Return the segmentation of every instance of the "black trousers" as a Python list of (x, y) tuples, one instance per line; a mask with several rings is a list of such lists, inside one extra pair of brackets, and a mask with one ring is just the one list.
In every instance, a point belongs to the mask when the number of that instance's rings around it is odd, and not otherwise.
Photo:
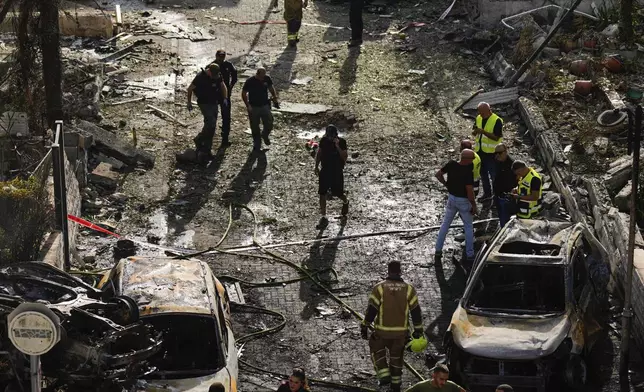
[(301, 27), (301, 20), (292, 19), (287, 21), (287, 32), (290, 40), (291, 36), (294, 36), (294, 39), (297, 39), (298, 34)]
[(362, 14), (364, 6), (364, 0), (350, 0), (350, 8), (349, 15), (351, 31), (351, 40), (356, 41), (362, 41), (363, 27), (363, 21)]

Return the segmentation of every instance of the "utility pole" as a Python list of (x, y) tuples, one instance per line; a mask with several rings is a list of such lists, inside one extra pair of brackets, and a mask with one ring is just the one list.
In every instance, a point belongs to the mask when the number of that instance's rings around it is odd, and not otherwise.
[(40, 0), (40, 22), (41, 34), (40, 43), (42, 55), (43, 78), (44, 82), (46, 99), (46, 108), (47, 122), (50, 129), (54, 129), (56, 121), (63, 120), (62, 99), (62, 64), (60, 46), (59, 15), (58, 17), (60, 0)]
[(629, 345), (633, 314), (631, 303), (632, 303), (632, 286), (634, 263), (634, 255), (637, 213), (637, 203), (639, 172), (640, 150), (642, 131), (642, 105), (636, 105), (634, 116), (632, 110), (626, 108), (629, 122), (628, 143), (628, 151), (633, 154), (632, 183), (630, 212), (629, 229), (628, 252), (628, 259), (625, 286), (625, 291), (624, 306), (622, 316), (622, 337), (620, 347), (619, 368), (621, 391), (629, 391), (628, 363), (629, 359)]

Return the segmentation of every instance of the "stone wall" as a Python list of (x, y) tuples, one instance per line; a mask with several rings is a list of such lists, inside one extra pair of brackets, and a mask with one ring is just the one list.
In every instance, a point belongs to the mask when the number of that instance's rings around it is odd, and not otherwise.
[[(81, 197), (78, 180), (77, 180), (74, 168), (67, 157), (64, 159), (65, 165), (65, 174), (67, 198), (67, 209), (68, 213), (79, 217), (81, 213)], [(47, 238), (41, 252), (41, 260), (62, 269), (64, 265), (64, 259), (63, 240), (60, 231), (54, 231)], [(73, 258), (76, 252), (76, 239), (78, 231), (77, 225), (70, 222), (68, 228), (70, 251), (70, 257)], [(54, 191), (53, 180), (53, 175), (50, 174), (48, 181), (49, 192), (52, 197), (52, 204)]]
[[(594, 227), (597, 237), (608, 252), (613, 282), (623, 293), (628, 256), (628, 229), (629, 215), (620, 212), (614, 207), (602, 180), (588, 177), (579, 177), (571, 174), (557, 135), (549, 126), (536, 104), (525, 97), (520, 97), (518, 103), (520, 115), (525, 122), (543, 160), (549, 170), (553, 184), (558, 188), (574, 221), (586, 223)], [(638, 228), (636, 232), (636, 243), (634, 261), (635, 265), (632, 290), (633, 306), (634, 315), (632, 333), (639, 347), (644, 347), (644, 242)]]

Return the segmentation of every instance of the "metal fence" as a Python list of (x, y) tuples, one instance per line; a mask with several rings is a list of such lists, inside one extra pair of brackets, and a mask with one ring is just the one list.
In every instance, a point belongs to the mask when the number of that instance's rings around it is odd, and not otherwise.
[(51, 147), (51, 152), (53, 164), (54, 190), (54, 200), (56, 216), (55, 221), (55, 226), (61, 233), (63, 241), (64, 269), (69, 271), (70, 267), (70, 254), (69, 231), (67, 216), (67, 194), (65, 174), (65, 160), (63, 120), (56, 121), (54, 142)]

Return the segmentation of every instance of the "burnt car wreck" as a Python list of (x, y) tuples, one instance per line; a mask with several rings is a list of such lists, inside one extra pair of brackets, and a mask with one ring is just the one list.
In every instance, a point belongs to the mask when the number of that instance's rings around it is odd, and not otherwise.
[(503, 228), (499, 230), (477, 256), (463, 296), (452, 318), (444, 340), (448, 359), (455, 376), (472, 391), (487, 390), (501, 383), (508, 383), (519, 390), (544, 392), (552, 379), (566, 382), (567, 390), (583, 391), (587, 376), (586, 360), (603, 329), (610, 270), (600, 247), (584, 225), (565, 222), (513, 219)]
[(139, 311), (136, 303), (128, 297), (111, 295), (95, 288), (80, 279), (44, 263), (36, 262), (24, 262), (0, 269), (0, 304), (2, 336), (0, 340), (0, 391), (20, 391), (29, 390), (30, 369), (29, 358), (14, 347), (8, 337), (7, 315), (23, 302), (43, 303), (60, 318), (62, 334), (60, 342), (48, 353), (42, 356), (42, 373), (46, 387), (42, 390), (93, 391), (122, 391), (138, 378), (143, 377), (156, 369), (147, 360), (160, 351), (163, 343), (152, 327), (139, 321)]

